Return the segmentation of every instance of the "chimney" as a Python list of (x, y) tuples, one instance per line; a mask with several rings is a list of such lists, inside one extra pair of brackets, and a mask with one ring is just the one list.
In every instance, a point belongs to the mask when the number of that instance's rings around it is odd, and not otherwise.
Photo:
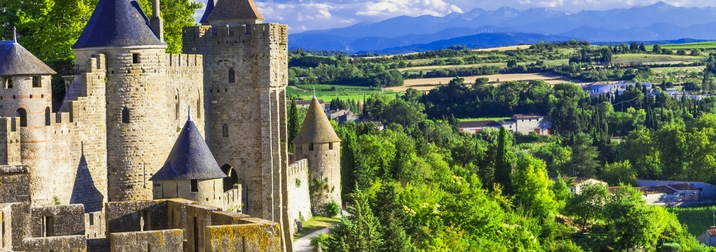
[(164, 41), (163, 23), (163, 19), (161, 18), (160, 11), (160, 1), (158, 0), (152, 0), (152, 17), (150, 21), (151, 25), (151, 27), (156, 36), (162, 41)]

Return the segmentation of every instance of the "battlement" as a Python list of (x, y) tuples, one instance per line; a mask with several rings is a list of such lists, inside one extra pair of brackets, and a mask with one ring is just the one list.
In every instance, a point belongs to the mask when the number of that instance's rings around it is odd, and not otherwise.
[(292, 177), (294, 177), (308, 171), (308, 159), (304, 159), (297, 161), (292, 164), (288, 166), (287, 172), (287, 176)]
[(168, 70), (193, 69), (202, 69), (203, 63), (203, 56), (199, 54), (167, 54), (167, 66)]
[(218, 26), (204, 26), (184, 27), (183, 32), (184, 52), (202, 51), (208, 43), (214, 47), (223, 45), (226, 46), (241, 46), (247, 43), (264, 40), (282, 45), (287, 45), (288, 35), (288, 25), (274, 24), (242, 24)]

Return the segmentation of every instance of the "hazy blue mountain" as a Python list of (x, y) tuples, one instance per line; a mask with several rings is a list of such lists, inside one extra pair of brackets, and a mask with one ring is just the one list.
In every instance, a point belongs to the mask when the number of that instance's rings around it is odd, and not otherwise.
[(481, 34), (459, 37), (445, 40), (441, 40), (425, 44), (418, 44), (394, 48), (389, 48), (381, 50), (367, 51), (362, 52), (376, 52), (382, 54), (390, 54), (425, 51), (430, 50), (443, 49), (453, 45), (464, 45), (471, 48), (488, 48), (506, 46), (525, 44), (533, 44), (541, 41), (548, 42), (567, 41), (573, 39), (569, 37), (554, 35), (539, 34), (519, 33), (486, 33)]
[[(712, 29), (716, 23), (716, 7), (694, 8), (677, 7), (660, 2), (649, 6), (599, 11), (582, 11), (578, 13), (572, 13), (541, 8), (534, 8), (523, 10), (505, 7), (490, 11), (475, 9), (465, 13), (453, 13), (444, 17), (437, 17), (428, 15), (415, 17), (401, 16), (374, 23), (361, 23), (348, 27), (291, 34), (289, 47), (320, 50), (337, 50), (350, 52), (394, 50), (396, 48), (421, 48), (435, 42), (448, 43), (454, 38), (476, 35), (481, 35), (474, 38), (488, 38), (482, 34), (493, 33), (495, 39), (504, 37), (505, 41), (489, 41), (481, 44), (514, 44), (514, 37), (502, 35), (519, 33), (521, 37), (539, 37), (548, 34), (596, 42), (635, 41), (672, 40), (683, 38), (702, 39), (716, 39), (716, 29)], [(524, 33), (533, 33), (528, 36)]]

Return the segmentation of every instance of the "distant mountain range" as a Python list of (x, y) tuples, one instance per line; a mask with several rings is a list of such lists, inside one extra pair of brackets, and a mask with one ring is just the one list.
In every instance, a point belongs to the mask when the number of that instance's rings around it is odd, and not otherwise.
[(649, 6), (601, 11), (582, 11), (578, 13), (572, 13), (541, 8), (522, 10), (505, 7), (492, 11), (487, 11), (479, 8), (463, 14), (453, 13), (443, 17), (437, 17), (428, 15), (415, 17), (401, 16), (374, 23), (362, 23), (344, 28), (310, 31), (289, 35), (290, 49), (300, 48), (311, 50), (334, 50), (354, 53), (363, 52), (396, 53), (431, 50), (445, 48), (451, 45), (465, 45), (479, 48), (532, 43), (540, 41), (561, 41), (573, 39), (595, 42), (660, 41), (676, 40), (686, 38), (700, 40), (716, 40), (716, 7), (694, 8), (677, 7), (662, 2)]

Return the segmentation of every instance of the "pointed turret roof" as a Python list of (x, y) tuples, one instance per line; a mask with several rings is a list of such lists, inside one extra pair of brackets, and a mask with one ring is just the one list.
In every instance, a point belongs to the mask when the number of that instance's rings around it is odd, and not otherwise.
[(180, 180), (195, 180), (216, 179), (226, 177), (218, 165), (205, 141), (194, 122), (189, 118), (182, 129), (163, 167), (149, 179), (151, 181)]
[(300, 131), (297, 136), (292, 142), (294, 144), (317, 143), (324, 143), (341, 142), (340, 138), (338, 137), (315, 96), (314, 96), (307, 112)]
[(249, 22), (256, 23), (263, 21), (264, 19), (260, 12), (258, 10), (253, 0), (220, 0), (209, 14), (207, 21), (211, 23), (218, 22), (232, 22), (245, 23)]
[(0, 76), (34, 75), (51, 75), (57, 73), (22, 46), (14, 41), (0, 41)]
[(95, 9), (91, 17), (78, 40), (73, 47), (75, 49), (101, 47), (118, 47), (141, 46), (157, 46), (166, 45), (164, 42), (160, 41), (152, 30), (149, 20), (141, 8), (136, 0), (100, 0)]
[(208, 24), (208, 20), (207, 20), (209, 16), (213, 10), (215, 5), (214, 0), (208, 0), (207, 5), (207, 7), (206, 7), (203, 15), (200, 21), (200, 24)]

